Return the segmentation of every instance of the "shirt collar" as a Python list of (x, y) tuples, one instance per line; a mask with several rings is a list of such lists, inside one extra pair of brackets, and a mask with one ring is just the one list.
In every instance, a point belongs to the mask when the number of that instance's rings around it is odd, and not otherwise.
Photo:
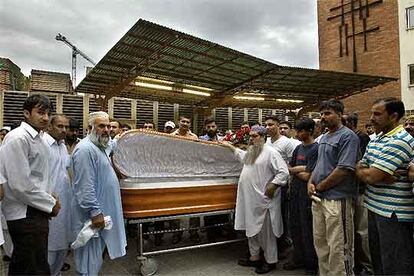
[(49, 134), (46, 131), (43, 136), (43, 137), (49, 146), (52, 146), (54, 144), (58, 144), (56, 140)]
[(21, 122), (21, 125), (20, 126), (28, 132), (32, 137), (33, 138), (37, 138), (35, 137), (41, 134), (36, 130), (29, 124), (25, 122)]
[(404, 130), (403, 126), (401, 125), (399, 125), (384, 135), (385, 136), (391, 137), (392, 136), (398, 133), (403, 130)]

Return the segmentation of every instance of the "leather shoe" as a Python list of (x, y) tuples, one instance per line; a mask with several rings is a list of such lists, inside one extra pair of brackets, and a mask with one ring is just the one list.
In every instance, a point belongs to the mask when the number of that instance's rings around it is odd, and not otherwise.
[(251, 261), (250, 258), (241, 258), (243, 259), (239, 259), (237, 263), (239, 264), (237, 265), (248, 267), (257, 267), (261, 266), (262, 263), (261, 260)]
[(259, 274), (264, 274), (270, 272), (272, 270), (276, 269), (276, 263), (274, 263), (270, 264), (265, 261), (264, 261), (261, 266), (257, 267), (255, 270), (256, 273)]

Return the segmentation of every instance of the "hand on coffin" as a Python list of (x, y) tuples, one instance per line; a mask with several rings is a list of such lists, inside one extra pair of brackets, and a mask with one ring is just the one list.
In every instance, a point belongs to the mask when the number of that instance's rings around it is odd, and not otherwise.
[(223, 146), (228, 148), (234, 151), (235, 151), (236, 147), (231, 144), (230, 142), (226, 141), (220, 141), (219, 143)]

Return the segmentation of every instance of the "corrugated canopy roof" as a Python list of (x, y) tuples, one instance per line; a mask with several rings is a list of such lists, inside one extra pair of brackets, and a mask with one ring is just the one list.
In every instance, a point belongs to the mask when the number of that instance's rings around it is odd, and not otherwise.
[[(334, 97), (341, 97), (362, 91), (393, 80), (394, 78), (282, 66), (240, 52), (205, 40), (140, 19), (112, 48), (87, 75), (76, 88), (76, 92), (105, 95), (107, 99), (114, 96), (202, 106), (229, 106), (275, 108), (294, 108), (313, 105), (319, 101)], [(210, 97), (184, 93), (185, 89), (211, 93)], [(239, 100), (232, 97), (236, 95), (240, 96), (259, 97), (263, 100)], [(141, 85), (137, 83), (147, 83), (155, 85)]]

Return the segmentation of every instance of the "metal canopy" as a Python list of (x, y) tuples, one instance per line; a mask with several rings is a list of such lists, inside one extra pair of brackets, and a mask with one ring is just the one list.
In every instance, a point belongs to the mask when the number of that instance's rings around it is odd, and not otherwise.
[[(183, 104), (187, 104), (203, 107), (234, 106), (243, 107), (283, 108), (291, 109), (310, 106), (322, 100), (334, 97), (341, 98), (397, 79), (388, 77), (384, 77), (301, 68), (281, 66), (193, 36), (186, 34), (140, 19), (112, 48), (87, 75), (76, 88), (76, 92), (100, 95), (103, 103), (113, 96)], [(172, 89), (167, 91), (160, 89), (146, 88), (135, 85), (136, 77), (143, 77), (168, 82)], [(202, 87), (210, 89), (210, 97), (183, 93), (181, 88)], [(266, 99), (261, 101), (243, 100), (234, 100), (233, 95), (243, 95), (247, 93)]]

